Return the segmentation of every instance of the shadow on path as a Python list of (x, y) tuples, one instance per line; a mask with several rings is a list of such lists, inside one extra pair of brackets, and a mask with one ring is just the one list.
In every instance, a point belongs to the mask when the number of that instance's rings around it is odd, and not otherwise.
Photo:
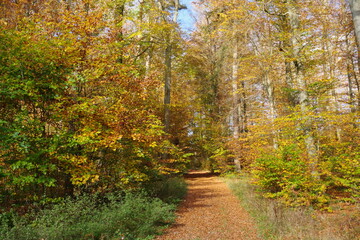
[(178, 212), (181, 213), (192, 211), (195, 208), (199, 208), (206, 212), (208, 208), (212, 208), (212, 204), (207, 203), (206, 199), (207, 200), (214, 198), (222, 198), (221, 192), (217, 191), (218, 185), (224, 184), (221, 182), (214, 179), (219, 175), (210, 172), (204, 171), (191, 171), (184, 176), (188, 184), (188, 193), (186, 198)]
[(214, 177), (219, 176), (219, 174), (213, 173), (206, 171), (199, 171), (193, 170), (183, 176), (187, 179), (196, 178), (203, 178)]

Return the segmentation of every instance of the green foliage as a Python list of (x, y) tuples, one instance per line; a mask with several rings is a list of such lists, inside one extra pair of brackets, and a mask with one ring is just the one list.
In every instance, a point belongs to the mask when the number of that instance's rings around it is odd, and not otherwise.
[(328, 186), (328, 192), (331, 193), (341, 200), (356, 202), (360, 195), (360, 151), (359, 146), (353, 143), (347, 143), (345, 142), (341, 144), (338, 143), (335, 145), (330, 144), (321, 146), (323, 150), (321, 158), (322, 160), (323, 178), (326, 182)]
[[(127, 51), (129, 55), (133, 55), (133, 48), (136, 44), (129, 35), (130, 42), (125, 46), (119, 44), (117, 31), (122, 28), (105, 16), (110, 6), (92, 3), (85, 7), (79, 2), (76, 6), (77, 15), (72, 13), (74, 9), (58, 8), (50, 4), (40, 5), (44, 13), (32, 14), (16, 22), (16, 27), (0, 20), (0, 183), (3, 187), (0, 191), (0, 197), (6, 205), (13, 206), (48, 201), (86, 190), (90, 192), (120, 190), (137, 188), (143, 183), (174, 172), (184, 171), (187, 157), (180, 148), (171, 143), (163, 130), (161, 119), (154, 110), (159, 105), (158, 96), (158, 89), (161, 83), (154, 77), (144, 76), (141, 72), (142, 67), (134, 63), (137, 61), (121, 62), (120, 58), (126, 61), (123, 53)], [(56, 15), (48, 14), (47, 10), (57, 8)], [(21, 8), (21, 4), (15, 4), (13, 8)], [(110, 30), (105, 34), (104, 29)], [(166, 154), (169, 158), (164, 160)]]
[(47, 209), (41, 211), (37, 214), (32, 214), (21, 218), (14, 215), (9, 216), (4, 214), (1, 215), (1, 239), (7, 240), (44, 239), (105, 239), (148, 239), (152, 236), (158, 233), (161, 228), (173, 221), (174, 217), (173, 212), (176, 206), (167, 204), (156, 198), (150, 198), (144, 194), (134, 193), (127, 193), (125, 196), (112, 194), (102, 198), (88, 195), (66, 200)]
[(227, 139), (225, 136), (226, 134), (221, 127), (219, 123), (215, 122), (215, 120), (210, 118), (198, 118), (194, 119), (195, 123), (203, 127), (195, 127), (193, 130), (194, 132), (190, 139), (189, 145), (191, 150), (194, 152), (194, 159), (192, 163), (194, 167), (210, 170), (212, 172), (221, 173), (229, 171), (232, 168), (229, 165), (233, 157), (226, 144)]
[(326, 187), (319, 179), (312, 175), (308, 166), (308, 165), (300, 155), (301, 151), (296, 145), (291, 145), (280, 148), (278, 152), (273, 155), (265, 156), (256, 160), (253, 171), (256, 184), (260, 186), (265, 192), (265, 197), (278, 198), (285, 203), (292, 206), (313, 205), (319, 207), (324, 207), (328, 202), (328, 198), (325, 194)]
[(72, 59), (59, 53), (59, 49), (55, 45), (57, 40), (39, 37), (34, 41), (36, 33), (32, 31), (34, 26), (28, 23), (27, 30), (20, 31), (13, 29), (0, 29), (0, 89), (1, 98), (0, 102), (1, 108), (0, 133), (1, 137), (0, 146), (0, 157), (2, 164), (6, 189), (10, 191), (15, 187), (19, 188), (23, 192), (18, 194), (19, 198), (24, 197), (22, 193), (30, 192), (27, 198), (31, 199), (35, 195), (40, 195), (44, 192), (34, 189), (43, 189), (43, 187), (54, 187), (56, 182), (54, 175), (59, 168), (52, 154), (57, 151), (61, 144), (58, 140), (58, 132), (51, 137), (48, 128), (59, 115), (52, 108), (65, 93), (67, 85), (66, 76), (72, 68), (69, 63)]

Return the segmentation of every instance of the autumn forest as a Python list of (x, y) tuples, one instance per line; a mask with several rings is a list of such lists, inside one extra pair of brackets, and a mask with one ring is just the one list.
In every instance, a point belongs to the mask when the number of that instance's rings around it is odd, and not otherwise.
[[(80, 194), (102, 194), (148, 188), (149, 184), (180, 176), (190, 169), (206, 169), (214, 173), (246, 175), (264, 197), (274, 199), (290, 207), (306, 206), (321, 210), (330, 210), (330, 204), (335, 201), (357, 204), (360, 196), (360, 2), (356, 0), (316, 0), (312, 1), (290, 0), (199, 0), (186, 4), (178, 0), (0, 0), (0, 196), (1, 214), (14, 211), (21, 215), (40, 204), (53, 204)], [(192, 31), (181, 29), (181, 11), (189, 11), (191, 6), (196, 23)]]

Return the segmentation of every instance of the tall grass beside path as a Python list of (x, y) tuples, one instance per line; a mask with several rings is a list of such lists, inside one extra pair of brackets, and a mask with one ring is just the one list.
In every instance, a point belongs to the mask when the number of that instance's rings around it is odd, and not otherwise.
[(354, 205), (349, 208), (336, 210), (332, 213), (317, 211), (310, 208), (289, 208), (274, 200), (264, 198), (259, 195), (255, 187), (250, 184), (247, 176), (225, 178), (225, 180), (233, 191), (239, 198), (243, 207), (250, 213), (255, 220), (259, 231), (263, 238), (267, 240), (285, 240), (289, 239), (308, 240), (351, 240), (360, 239), (360, 224), (359, 205)]

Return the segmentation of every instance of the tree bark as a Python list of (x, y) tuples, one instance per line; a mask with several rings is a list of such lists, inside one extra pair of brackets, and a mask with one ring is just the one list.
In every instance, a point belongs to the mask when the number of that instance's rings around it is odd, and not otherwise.
[[(125, 12), (125, 0), (122, 0), (117, 3), (114, 10), (114, 17), (117, 23), (120, 27), (118, 37), (118, 41), (121, 42), (124, 40), (124, 36), (122, 23), (121, 22), (124, 16)], [(121, 63), (123, 63), (123, 59), (124, 59), (122, 54), (120, 54), (118, 58), (118, 62)]]
[[(234, 37), (234, 43), (232, 69), (231, 79), (232, 81), (232, 96), (233, 104), (231, 113), (233, 128), (233, 137), (235, 141), (239, 138), (239, 134), (240, 112), (239, 102), (238, 81), (238, 70), (239, 66), (238, 53), (239, 49), (238, 48), (238, 39), (235, 32)], [(241, 170), (241, 164), (240, 160), (236, 157), (234, 158), (234, 162), (235, 170), (238, 172), (242, 171)]]
[[(173, 34), (173, 30), (170, 30), (166, 39), (165, 57), (164, 84), (164, 120), (165, 132), (170, 132), (171, 122), (171, 111), (170, 107), (171, 101), (171, 85), (172, 77), (171, 73), (172, 69), (172, 54)], [(173, 23), (176, 23), (178, 19), (178, 13), (180, 6), (179, 0), (175, 0), (174, 3)], [(162, 10), (164, 11), (165, 7), (164, 3), (160, 1), (159, 3)]]
[[(358, 69), (360, 72), (360, 0), (349, 0), (350, 8), (352, 15), (353, 22), (355, 35), (357, 48), (358, 58)], [(358, 103), (358, 110), (360, 107), (360, 85), (358, 81), (356, 81), (357, 86), (358, 90), (358, 97), (357, 95)]]
[(239, 114), (240, 116), (239, 107), (239, 102), (238, 81), (238, 63), (239, 65), (238, 58), (238, 41), (235, 39), (234, 47), (233, 52), (232, 73), (232, 95), (233, 105), (231, 114), (233, 127), (233, 135), (234, 139), (238, 139), (239, 137)]
[(171, 115), (170, 117), (171, 92), (171, 76), (172, 62), (171, 58), (172, 52), (172, 47), (170, 42), (168, 42), (168, 43), (165, 50), (165, 62), (164, 81), (165, 85), (164, 86), (164, 118), (165, 132), (169, 133), (170, 129), (170, 121)]
[(240, 116), (240, 133), (244, 133), (248, 132), (248, 118), (247, 113), (248, 115), (247, 108), (247, 99), (245, 87), (245, 81), (241, 81), (240, 84), (240, 104), (239, 108)]
[(307, 85), (305, 80), (304, 71), (304, 67), (300, 57), (302, 48), (301, 35), (300, 22), (297, 7), (296, 9), (297, 0), (288, 0), (286, 3), (288, 18), (291, 31), (290, 44), (291, 42), (291, 54), (293, 59), (292, 63), (292, 67), (294, 71), (293, 79), (296, 83), (299, 91), (298, 96), (301, 114), (305, 121), (302, 127), (304, 132), (305, 142), (307, 152), (309, 159), (309, 165), (311, 172), (314, 177), (318, 177), (317, 166), (318, 162), (317, 157), (317, 150), (315, 140), (312, 131), (312, 121), (311, 117), (306, 116), (310, 113), (308, 107), (309, 103), (309, 99), (307, 91)]
[(270, 78), (268, 70), (264, 70), (264, 72), (263, 79), (266, 90), (269, 103), (270, 117), (270, 119), (272, 127), (272, 131), (273, 147), (274, 149), (278, 149), (278, 141), (277, 132), (274, 128), (276, 116), (275, 99), (274, 92), (274, 88), (272, 80)]
[(352, 77), (352, 73), (351, 68), (349, 63), (347, 63), (347, 69), (348, 85), (348, 89), (349, 101), (351, 112), (355, 112), (356, 110), (354, 106), (355, 102), (354, 101), (354, 95), (353, 88)]
[(355, 34), (358, 50), (358, 54), (359, 54), (360, 44), (360, 0), (349, 0), (351, 13), (352, 13), (352, 17), (353, 21)]

